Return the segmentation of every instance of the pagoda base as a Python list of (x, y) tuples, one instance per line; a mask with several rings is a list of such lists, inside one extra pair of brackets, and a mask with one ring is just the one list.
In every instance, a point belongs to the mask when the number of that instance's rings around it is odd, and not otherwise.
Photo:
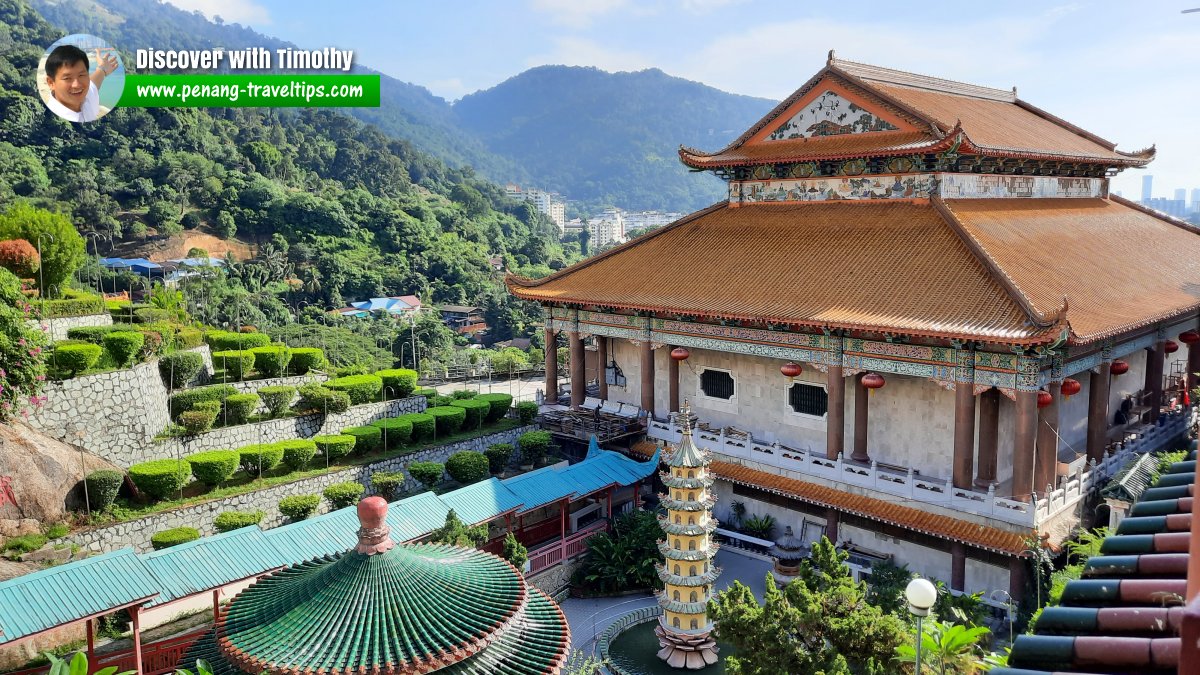
[(793, 581), (798, 578), (799, 575), (788, 575), (782, 574), (773, 568), (770, 573), (777, 586), (781, 587), (781, 588), (786, 586)]
[(697, 634), (684, 634), (671, 631), (660, 624), (654, 629), (661, 648), (656, 655), (674, 669), (699, 670), (718, 662), (718, 648), (715, 640), (711, 635), (712, 629)]

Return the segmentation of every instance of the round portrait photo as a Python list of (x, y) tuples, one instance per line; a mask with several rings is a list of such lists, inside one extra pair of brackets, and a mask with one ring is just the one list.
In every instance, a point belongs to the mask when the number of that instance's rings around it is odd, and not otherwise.
[(89, 34), (73, 34), (60, 39), (48, 48), (39, 63), (37, 75), (38, 90), (48, 109), (57, 116), (72, 122), (90, 122), (101, 118), (117, 105), (122, 95), (125, 82), (125, 70), (119, 54), (105, 41)]

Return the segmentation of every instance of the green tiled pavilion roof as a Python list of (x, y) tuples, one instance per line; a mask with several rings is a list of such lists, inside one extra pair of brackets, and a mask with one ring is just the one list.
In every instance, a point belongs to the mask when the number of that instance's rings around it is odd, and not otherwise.
[(682, 422), (682, 435), (679, 443), (675, 450), (669, 455), (665, 463), (669, 466), (689, 468), (702, 467), (707, 465), (707, 453), (697, 448), (693, 443), (690, 422), (690, 407), (686, 404), (678, 417)]

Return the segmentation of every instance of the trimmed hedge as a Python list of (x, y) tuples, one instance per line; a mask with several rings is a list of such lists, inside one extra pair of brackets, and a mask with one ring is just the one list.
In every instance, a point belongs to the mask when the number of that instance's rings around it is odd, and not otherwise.
[(532, 401), (525, 401), (517, 404), (516, 408), (519, 420), (522, 425), (527, 425), (533, 423), (539, 411), (539, 407), (537, 403)]
[(103, 350), (97, 345), (89, 343), (77, 344), (56, 345), (51, 356), (51, 362), (58, 368), (70, 371), (70, 376), (72, 377), (93, 367), (99, 359)]
[(281, 499), (278, 506), (281, 514), (290, 520), (295, 521), (302, 520), (310, 516), (317, 511), (322, 496), (313, 494), (315, 495), (295, 495), (286, 497)]
[(209, 331), (204, 335), (204, 339), (214, 351), (239, 351), (248, 350), (258, 347), (267, 347), (270, 343), (270, 336), (264, 333), (244, 333), (229, 331)]
[(412, 436), (413, 426), (412, 421), (403, 417), (385, 418), (371, 423), (371, 425), (380, 428), (381, 436), (386, 450), (393, 450), (407, 443)]
[(240, 461), (239, 452), (232, 450), (212, 450), (192, 454), (186, 458), (190, 465), (192, 474), (198, 482), (210, 487), (219, 486), (231, 477), (239, 467)]
[(188, 527), (180, 527), (161, 531), (154, 534), (151, 539), (152, 548), (157, 551), (196, 540), (200, 538), (200, 533), (196, 528)]
[(336, 483), (326, 487), (322, 494), (330, 503), (332, 509), (338, 509), (350, 506), (357, 503), (365, 491), (365, 486), (360, 483), (350, 481), (345, 482)]
[(257, 394), (261, 397), (262, 401), (267, 408), (269, 415), (273, 418), (282, 416), (287, 410), (295, 396), (297, 390), (295, 386), (279, 385), (262, 387), (257, 390)]
[(104, 349), (108, 351), (119, 368), (123, 368), (129, 365), (141, 350), (146, 338), (144, 334), (132, 331), (113, 331), (103, 336)]
[(500, 393), (478, 395), (475, 400), (484, 401), (489, 403), (490, 408), (485, 421), (489, 423), (495, 422), (505, 417), (514, 400), (512, 395)]
[(507, 468), (515, 451), (514, 445), (506, 443), (491, 444), (484, 452), (485, 457), (488, 459), (490, 472), (494, 474), (500, 474)]
[(85, 479), (89, 507), (94, 511), (105, 511), (112, 505), (124, 481), (124, 474), (114, 470), (97, 470), (88, 475)]
[(488, 478), (490, 474), (488, 458), (482, 453), (471, 451), (460, 451), (450, 456), (447, 460), (445, 466), (447, 472), (456, 480), (464, 485), (468, 485)]
[(200, 353), (188, 351), (180, 351), (163, 356), (159, 361), (159, 368), (163, 381), (168, 387), (177, 388), (186, 386), (200, 371), (203, 367), (203, 359)]
[(200, 329), (186, 328), (181, 328), (177, 330), (175, 337), (175, 346), (179, 349), (191, 349), (199, 347), (204, 344), (203, 339), (203, 333)]
[(189, 462), (183, 460), (167, 459), (161, 459), (135, 464), (128, 469), (129, 476), (139, 490), (156, 499), (164, 499), (176, 496), (191, 477), (191, 468)]
[(523, 434), (518, 438), (518, 445), (521, 451), (522, 462), (526, 464), (535, 464), (544, 458), (553, 440), (549, 431), (531, 431)]
[(462, 427), (468, 429), (476, 429), (482, 426), (483, 422), (488, 416), (492, 406), (486, 401), (482, 401), (475, 399), (467, 399), (465, 400), (455, 400), (450, 405), (454, 407), (462, 408), (465, 412), (465, 416)]
[(94, 295), (73, 298), (50, 300), (39, 300), (31, 303), (33, 309), (40, 317), (44, 319), (102, 314), (107, 311), (102, 297)]
[(294, 471), (306, 468), (317, 453), (317, 446), (312, 440), (304, 439), (293, 439), (280, 442), (276, 444), (283, 449), (283, 464)]
[(386, 369), (374, 373), (382, 380), (384, 388), (391, 388), (390, 398), (406, 398), (412, 393), (416, 386), (418, 375), (417, 371), (406, 369)]
[(287, 346), (266, 346), (264, 347), (256, 347), (249, 350), (254, 356), (254, 369), (270, 378), (280, 377), (285, 374), (287, 366), (291, 359), (291, 352)]
[(67, 337), (70, 339), (82, 340), (99, 345), (103, 344), (103, 337), (109, 333), (119, 330), (122, 327), (111, 325), (104, 325), (100, 326), (89, 326), (70, 328), (67, 332)]
[(352, 436), (355, 438), (354, 451), (356, 455), (364, 455), (375, 451), (380, 448), (382, 441), (382, 437), (381, 428), (374, 426), (357, 426), (345, 428), (341, 430), (342, 435)]
[(319, 384), (310, 384), (299, 387), (300, 400), (295, 408), (302, 411), (311, 410), (328, 414), (344, 413), (351, 405), (351, 400), (349, 394), (343, 391), (335, 391)]
[(412, 462), (406, 467), (408, 474), (424, 485), (427, 489), (431, 489), (441, 483), (444, 478), (445, 468), (443, 464), (436, 462)]
[(425, 413), (409, 413), (395, 418), (409, 421), (412, 425), (411, 440), (418, 441), (429, 440), (433, 438), (436, 430), (436, 421), (433, 416)]
[(319, 348), (302, 347), (290, 349), (291, 358), (288, 370), (293, 374), (298, 375), (303, 375), (314, 369), (319, 369), (325, 365), (325, 359), (323, 351)]
[(239, 449), (240, 466), (249, 476), (256, 477), (261, 473), (266, 473), (280, 465), (285, 451), (280, 445), (272, 443), (270, 444), (252, 444)]
[(352, 405), (364, 404), (379, 400), (383, 385), (383, 380), (375, 375), (352, 375), (327, 381), (324, 386), (335, 391), (344, 391), (349, 395)]
[(373, 490), (388, 501), (392, 501), (399, 496), (399, 489), (407, 479), (402, 471), (389, 472), (387, 471), (378, 471), (371, 475), (371, 485)]
[(225, 350), (211, 353), (215, 370), (223, 370), (227, 376), (237, 380), (243, 379), (252, 369), (256, 358), (253, 353), (247, 350)]
[(413, 396), (422, 396), (428, 398), (438, 395), (436, 389), (430, 388), (419, 388), (414, 390), (411, 394)]
[(182, 426), (188, 435), (198, 435), (211, 430), (220, 412), (220, 404), (216, 402), (202, 402), (191, 410), (184, 411), (177, 416), (177, 423)]
[(214, 520), (214, 528), (221, 533), (228, 532), (242, 528), (259, 524), (265, 515), (263, 511), (259, 510), (253, 512), (239, 511), (225, 511), (218, 514)]
[(169, 408), (171, 416), (175, 417), (180, 413), (194, 408), (195, 404), (204, 401), (212, 401), (221, 402), (228, 396), (237, 393), (237, 389), (230, 385), (214, 385), (187, 390), (174, 394), (169, 399)]
[(146, 324), (169, 321), (174, 318), (172, 312), (166, 310), (153, 307), (148, 307), (135, 310), (134, 315), (136, 322)]
[(466, 400), (475, 398), (477, 396), (477, 392), (469, 390), (456, 390), (451, 393), (450, 397), (455, 400)]
[(331, 461), (349, 455), (354, 448), (357, 438), (349, 435), (327, 435), (325, 436), (316, 436), (312, 438), (319, 452)]
[(433, 416), (436, 422), (437, 431), (438, 435), (449, 435), (459, 431), (462, 427), (467, 415), (467, 410), (461, 407), (446, 405), (448, 406), (437, 406), (426, 409), (425, 414)]
[(449, 406), (453, 401), (458, 400), (451, 396), (437, 395), (427, 397), (427, 407), (440, 407)]
[(234, 425), (248, 423), (254, 411), (259, 407), (260, 397), (254, 393), (240, 393), (229, 396), (223, 401), (227, 415), (226, 423)]

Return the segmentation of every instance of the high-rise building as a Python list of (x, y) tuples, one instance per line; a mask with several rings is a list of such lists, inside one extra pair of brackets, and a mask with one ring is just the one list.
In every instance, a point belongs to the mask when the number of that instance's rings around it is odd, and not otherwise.
[(1186, 189), (1183, 188), (1179, 188), (1174, 191), (1174, 199), (1177, 201), (1186, 203)]
[(1152, 191), (1153, 175), (1145, 175), (1142, 179), (1142, 202), (1146, 202), (1152, 198)]
[(563, 233), (566, 221), (565, 212), (565, 201), (558, 194), (535, 189), (523, 189), (518, 185), (509, 182), (505, 187), (505, 192), (508, 197), (533, 203), (537, 209), (548, 216), (559, 227), (560, 233)]
[(1200, 188), (1193, 188), (1191, 193), (1190, 211), (1200, 211)]

